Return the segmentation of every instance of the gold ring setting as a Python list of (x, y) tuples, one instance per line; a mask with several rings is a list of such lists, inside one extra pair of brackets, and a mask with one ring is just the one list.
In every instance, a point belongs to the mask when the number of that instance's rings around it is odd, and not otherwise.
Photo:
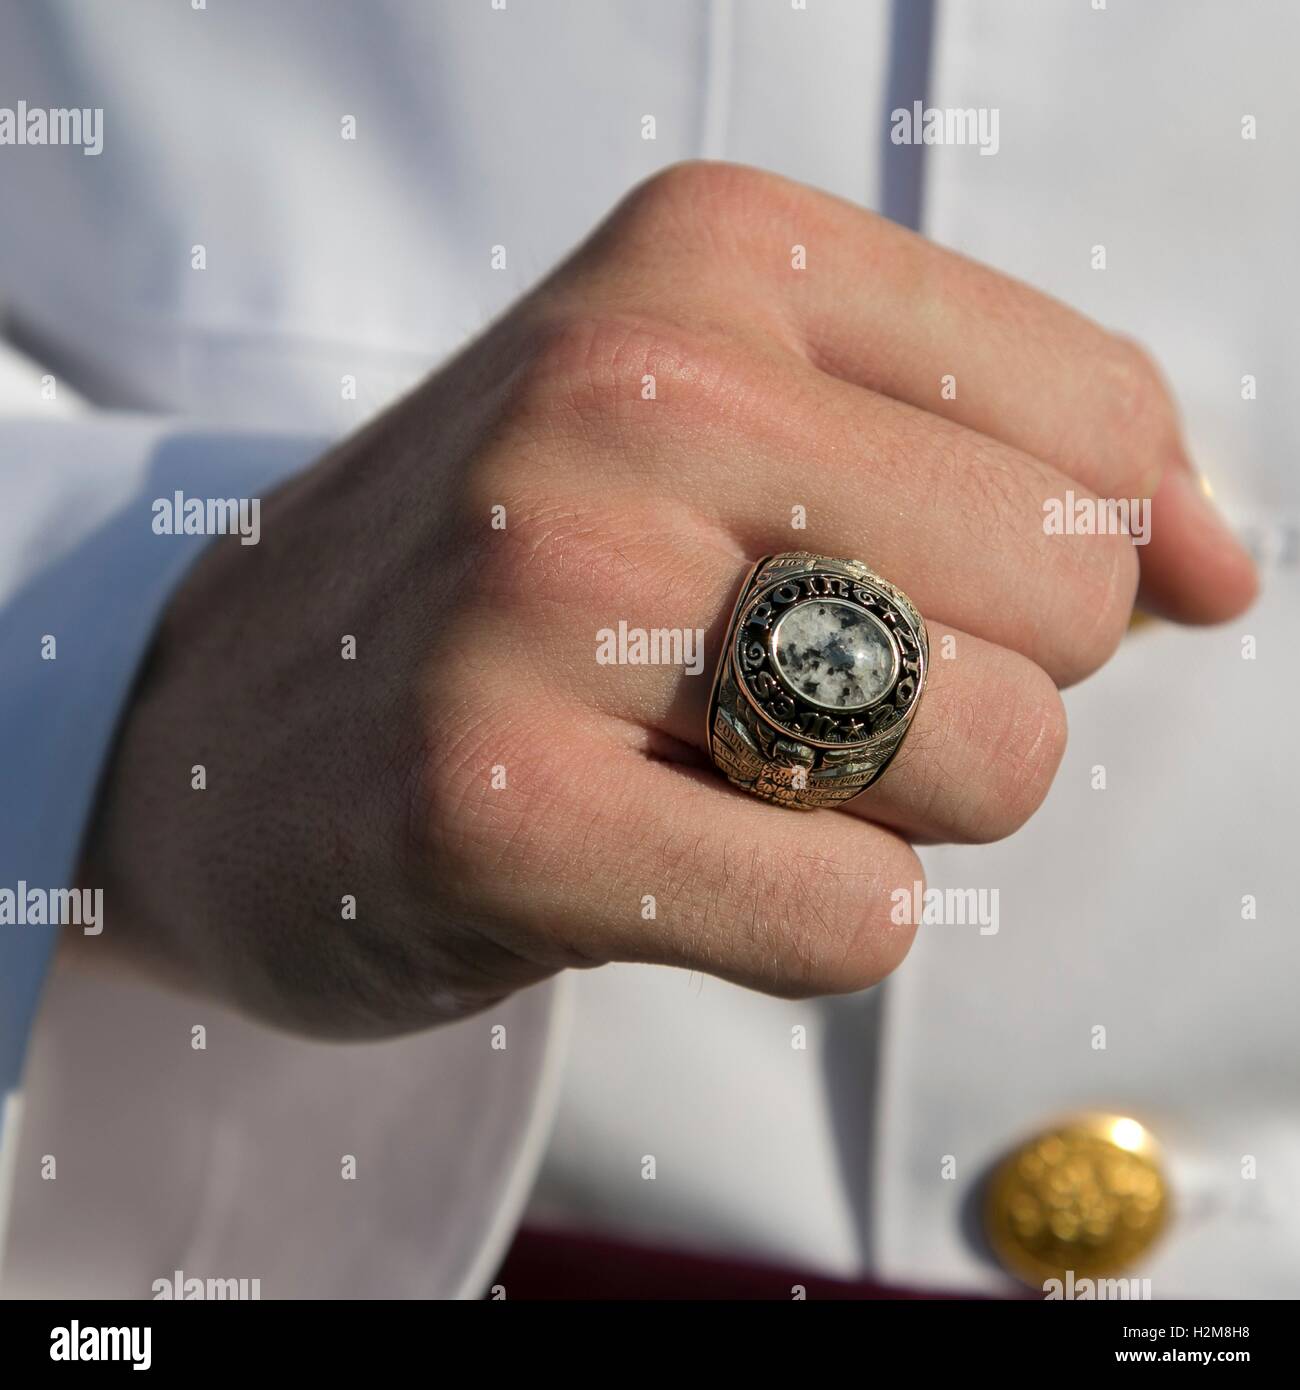
[(762, 558), (748, 573), (733, 611), (714, 681), (708, 720), (709, 747), (715, 764), (734, 784), (768, 801), (800, 809), (835, 806), (861, 793), (881, 776), (904, 739), (923, 691), (929, 660), (926, 624), (905, 594), (861, 563), (801, 551)]

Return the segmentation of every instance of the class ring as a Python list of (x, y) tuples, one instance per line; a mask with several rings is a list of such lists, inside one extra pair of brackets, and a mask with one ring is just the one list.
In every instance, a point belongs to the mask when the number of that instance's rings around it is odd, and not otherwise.
[(928, 640), (924, 620), (906, 595), (861, 562), (801, 552), (764, 557), (751, 568), (737, 598), (717, 666), (708, 713), (708, 745), (715, 765), (732, 783), (767, 801), (798, 809), (837, 806), (864, 791), (883, 774), (907, 734), (923, 690), (928, 668)]

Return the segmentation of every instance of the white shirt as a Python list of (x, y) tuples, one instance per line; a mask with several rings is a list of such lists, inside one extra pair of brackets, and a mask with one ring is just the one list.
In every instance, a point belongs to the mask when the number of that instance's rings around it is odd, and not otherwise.
[[(1300, 100), (1287, 68), (1300, 20), (1285, 4), (1147, 3), (1140, 8), (990, 1), (940, 10), (928, 104), (999, 108), (999, 150), (925, 148), (924, 229), (1148, 342), (1184, 405), (1191, 443), (1227, 510), (1272, 558), (1262, 605), (1239, 624), (1197, 635), (1159, 626), (1134, 635), (1108, 670), (1067, 697), (1072, 741), (1055, 790), (1031, 826), (995, 848), (926, 850), (930, 883), (1001, 888), (999, 933), (928, 928), (891, 984), (859, 998), (793, 1005), (671, 970), (619, 966), (534, 990), (466, 1023), (393, 1043), (331, 1047), (287, 1038), (140, 982), (55, 968), (31, 1042), (22, 1127), (5, 1129), (16, 1192), (2, 1292), (145, 1296), (160, 1276), (260, 1277), (264, 1296), (454, 1295), (481, 1292), (533, 1187), (534, 1217), (886, 1279), (997, 1291), (1007, 1284), (966, 1241), (962, 1215), (985, 1164), (1024, 1133), (1079, 1105), (1118, 1105), (1146, 1117), (1171, 1148), (1178, 1215), (1150, 1273), (1162, 1295), (1300, 1292), (1299, 1222), (1287, 1195), (1300, 1177), (1300, 1027), (1287, 993), (1300, 958), (1286, 907), (1296, 743), (1286, 732), (1297, 670), (1294, 441), (1300, 408), (1283, 355), (1296, 317), (1294, 129)], [(0, 286), (9, 338), (0, 423), (3, 766), (23, 772), (3, 810), (0, 882), (68, 882), (98, 768), (154, 618), (192, 551), (151, 535), (148, 502), (178, 486), (211, 495), (265, 487), (359, 424), (520, 295), (634, 182), (663, 164), (698, 154), (753, 163), (900, 213), (915, 150), (890, 155), (887, 112), (914, 57), (884, 2), (608, 3), (261, 4), (224, 0), (200, 11), (152, 0), (116, 7), (5, 4), (0, 103), (104, 108), (104, 152), (1, 147)], [(7, 983), (20, 947), (0, 938)], [(1241, 921), (1242, 895), (1257, 896), (1259, 919)], [(1258, 660), (1241, 660), (1241, 635), (1257, 637)]]

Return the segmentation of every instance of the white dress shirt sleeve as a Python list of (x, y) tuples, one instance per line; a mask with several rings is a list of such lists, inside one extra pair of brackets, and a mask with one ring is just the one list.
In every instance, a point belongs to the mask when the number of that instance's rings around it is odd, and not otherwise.
[[(207, 495), (215, 485), (223, 496), (252, 496), (318, 454), (323, 441), (298, 437), (187, 431), (158, 418), (110, 415), (76, 408), (66, 395), (43, 418), (0, 413), (0, 753), (6, 795), (0, 800), (0, 1067), (3, 1110), (0, 1114), (0, 1198), (8, 1194), (20, 1106), (20, 1076), (27, 1040), (59, 928), (26, 922), (26, 895), (74, 886), (77, 854), (98, 777), (132, 679), (169, 592), (207, 538), (158, 536), (151, 531), (151, 500), (180, 490)], [(14, 400), (17, 384), (37, 370), (6, 349), (0, 357), (0, 403)]]
[[(0, 1145), (0, 1232), (4, 1297), (150, 1297), (157, 1280), (235, 1276), (259, 1279), (262, 1296), (478, 1296), (504, 1252), (541, 1159), (555, 1104), (564, 1017), (554, 985), (542, 985), (461, 1023), (385, 1043), (340, 1046), (289, 1038), (201, 1000), (174, 995), (134, 978), (51, 966), (58, 928), (0, 925), (0, 1079), (5, 1097)], [(322, 438), (204, 430), (159, 418), (70, 409), (66, 397), (41, 418), (3, 413), (5, 374), (17, 361), (0, 347), (0, 767), (0, 890), (72, 888), (83, 831), (117, 722), (167, 597), (208, 538), (154, 535), (151, 502), (173, 496), (255, 497), (320, 454)], [(200, 1021), (212, 1035), (207, 1054), (190, 1051), (190, 1031)], [(48, 1158), (59, 1163), (57, 1181), (43, 1181)], [(349, 1155), (358, 1181), (340, 1180)]]

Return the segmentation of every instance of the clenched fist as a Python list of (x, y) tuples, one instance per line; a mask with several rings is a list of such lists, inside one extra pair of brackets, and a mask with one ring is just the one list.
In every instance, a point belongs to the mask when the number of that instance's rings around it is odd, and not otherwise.
[[(910, 841), (989, 841), (1017, 829), (1043, 800), (1067, 738), (1059, 688), (1096, 671), (1121, 641), (1136, 596), (1180, 621), (1218, 621), (1241, 611), (1255, 591), (1251, 564), (1200, 497), (1161, 378), (1138, 349), (1037, 293), (845, 203), (750, 169), (693, 163), (668, 170), (634, 191), (564, 266), (422, 386), (264, 503), (260, 546), (214, 543), (174, 597), (122, 732), (87, 847), (82, 880), (102, 886), (117, 948), (152, 971), (290, 1028), (345, 1037), (397, 1032), (461, 1016), (563, 968), (627, 960), (680, 964), (783, 995), (853, 990), (878, 981), (902, 960), (914, 929), (891, 921), (892, 894), (922, 876)], [(841, 809), (801, 816), (746, 796), (717, 775), (703, 752), (710, 677), (738, 586), (756, 557), (794, 549), (863, 560), (910, 596), (928, 621), (932, 664), (910, 737), (882, 780)], [(705, 660), (654, 663), (597, 658), (619, 628), (704, 633)], [(1143, 546), (1113, 527), (1051, 523), (1119, 512), (1149, 521)], [(189, 768), (209, 768), (207, 790), (190, 790)], [(356, 660), (339, 659), (343, 636), (356, 637)]]

